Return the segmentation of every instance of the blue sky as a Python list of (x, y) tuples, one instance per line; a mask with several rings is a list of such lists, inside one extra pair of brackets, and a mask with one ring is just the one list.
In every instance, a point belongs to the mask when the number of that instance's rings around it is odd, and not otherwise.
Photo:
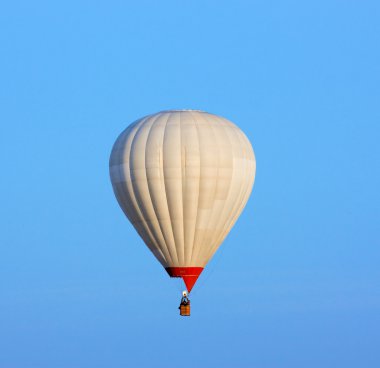
[[(0, 199), (0, 368), (197, 367), (315, 368), (380, 366), (380, 250), (379, 243), (380, 131), (380, 5), (378, 1), (329, 0), (309, 1), (71, 1), (14, 1), (0, 5), (0, 153), (2, 169)], [(253, 144), (257, 160), (257, 176), (252, 196), (243, 214), (193, 291), (191, 319), (179, 318), (177, 308), (181, 286), (167, 275), (143, 244), (118, 207), (108, 178), (108, 157), (116, 136), (132, 121), (147, 114), (170, 108), (202, 109), (226, 117), (241, 127)]]

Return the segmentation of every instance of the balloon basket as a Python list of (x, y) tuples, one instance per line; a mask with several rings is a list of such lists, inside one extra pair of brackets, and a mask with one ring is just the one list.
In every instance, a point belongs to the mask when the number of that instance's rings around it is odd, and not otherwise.
[(190, 316), (190, 304), (186, 304), (188, 305), (180, 305), (180, 315), (183, 316)]

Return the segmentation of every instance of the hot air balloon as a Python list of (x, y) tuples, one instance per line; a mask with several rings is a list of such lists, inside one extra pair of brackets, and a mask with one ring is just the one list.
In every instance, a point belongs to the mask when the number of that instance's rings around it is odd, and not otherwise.
[(166, 270), (170, 277), (181, 277), (190, 292), (204, 268), (222, 243), (242, 211), (250, 195), (254, 181), (256, 165), (253, 149), (245, 134), (234, 124), (226, 119), (206, 112), (195, 110), (168, 110), (149, 115), (134, 122), (121, 133), (114, 144), (110, 158), (110, 175), (115, 195), (120, 206), (131, 223), (153, 254)]

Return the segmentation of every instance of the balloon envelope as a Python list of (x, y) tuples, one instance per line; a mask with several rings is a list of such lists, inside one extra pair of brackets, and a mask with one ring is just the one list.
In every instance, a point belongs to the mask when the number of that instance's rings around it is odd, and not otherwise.
[(225, 238), (245, 206), (251, 192), (255, 175), (256, 164), (253, 150), (249, 141), (242, 131), (231, 122), (223, 118), (209, 113), (192, 110), (169, 110), (150, 115), (136, 121), (120, 134), (113, 147), (110, 159), (110, 175), (115, 195), (123, 211), (154, 255), (172, 277), (182, 277), (189, 291), (191, 290), (201, 272)]

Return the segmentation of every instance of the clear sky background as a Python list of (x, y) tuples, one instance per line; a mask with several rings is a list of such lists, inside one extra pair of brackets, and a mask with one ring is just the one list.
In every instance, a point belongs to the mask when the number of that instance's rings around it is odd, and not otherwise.
[[(245, 367), (270, 368), (380, 367), (380, 243), (379, 239), (380, 185), (380, 4), (378, 0), (258, 1), (16, 1), (4, 1), (0, 7), (0, 152), (1, 162), (0, 221), (0, 368)], [(176, 280), (170, 279), (139, 238), (117, 205), (108, 176), (108, 158), (115, 139), (128, 124), (144, 115), (171, 108), (201, 109), (226, 117), (241, 127), (253, 144), (257, 160), (257, 175), (253, 193), (243, 214), (194, 289), (191, 318), (180, 318), (177, 309), (182, 288)]]

